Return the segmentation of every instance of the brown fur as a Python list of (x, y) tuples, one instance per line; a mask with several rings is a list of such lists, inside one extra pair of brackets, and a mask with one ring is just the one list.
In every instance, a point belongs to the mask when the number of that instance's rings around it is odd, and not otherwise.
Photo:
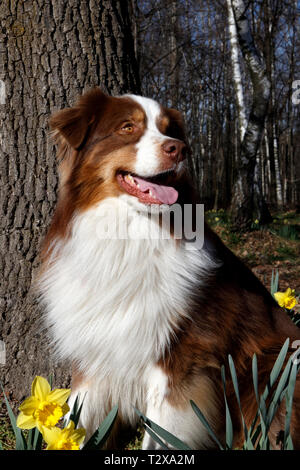
[[(201, 287), (201, 296), (195, 296), (194, 307), (189, 319), (185, 319), (179, 326), (176, 337), (168, 355), (160, 361), (160, 366), (169, 377), (172, 391), (169, 401), (183, 403), (192, 399), (192, 391), (200, 377), (204, 375), (215, 382), (213, 393), (215, 401), (218, 405), (219, 421), (211, 423), (221, 440), (225, 427), (225, 411), (220, 369), (223, 364), (226, 368), (226, 376), (228, 380), (227, 394), (234, 420), (235, 430), (235, 447), (241, 446), (244, 438), (240, 414), (232, 385), (230, 385), (230, 372), (228, 366), (228, 354), (233, 358), (238, 378), (241, 402), (246, 423), (249, 427), (256, 414), (257, 406), (252, 379), (252, 358), (255, 352), (258, 359), (259, 387), (261, 394), (267, 383), (272, 368), (286, 338), (290, 338), (290, 345), (295, 340), (300, 338), (300, 331), (292, 322), (283, 309), (279, 308), (273, 298), (251, 271), (232, 253), (226, 248), (216, 234), (206, 227), (205, 236), (206, 242), (214, 251), (216, 256), (223, 261), (223, 265), (205, 288)], [(297, 379), (291, 427), (293, 441), (295, 448), (300, 449), (300, 378)], [(280, 430), (284, 429), (284, 404), (282, 404), (271, 427), (270, 435), (271, 443), (275, 447), (276, 437)], [(181, 388), (183, 383), (189, 384), (185, 389)], [(290, 348), (290, 353), (296, 352)], [(201, 409), (201, 399), (198, 405)]]

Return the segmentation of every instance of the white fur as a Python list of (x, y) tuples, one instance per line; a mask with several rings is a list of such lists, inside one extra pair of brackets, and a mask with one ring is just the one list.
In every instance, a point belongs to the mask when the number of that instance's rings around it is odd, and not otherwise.
[(157, 126), (157, 121), (161, 113), (161, 107), (157, 102), (151, 99), (135, 95), (127, 95), (142, 106), (146, 114), (147, 122), (145, 132), (137, 144), (137, 156), (134, 171), (136, 174), (142, 177), (147, 177), (152, 176), (158, 172), (160, 167), (160, 162), (158, 149), (168, 138), (160, 132)]
[[(146, 395), (149, 388), (149, 375), (155, 364), (166, 352), (178, 321), (188, 312), (191, 292), (200, 287), (209, 273), (216, 265), (203, 250), (189, 249), (183, 240), (179, 247), (172, 239), (149, 239), (149, 230), (155, 233), (159, 226), (144, 214), (138, 212), (122, 198), (108, 198), (92, 209), (75, 217), (70, 239), (57, 247), (53, 254), (52, 267), (45, 272), (40, 281), (40, 288), (46, 307), (46, 323), (54, 342), (59, 359), (74, 361), (84, 373), (89, 383), (82, 386), (82, 391), (89, 390), (83, 415), (83, 423), (92, 430), (109, 411), (105, 405), (109, 399), (111, 404), (120, 403), (120, 413), (132, 423), (137, 419), (132, 405), (146, 413), (147, 407)], [(121, 239), (103, 238), (103, 232), (99, 229), (103, 224), (103, 214), (110, 219), (104, 221), (109, 225), (115, 213), (119, 217), (128, 212), (129, 233), (135, 234), (139, 231), (139, 239)]]
[[(209, 438), (207, 432), (197, 417), (188, 401), (184, 408), (177, 408), (171, 405), (168, 400), (168, 395), (170, 391), (168, 385), (168, 378), (159, 367), (153, 367), (148, 377), (147, 398), (147, 404), (146, 417), (156, 423), (187, 444), (193, 449), (197, 449), (202, 448), (209, 443)], [(143, 441), (142, 449), (146, 450), (161, 449), (160, 445), (146, 432)], [(208, 396), (207, 401), (211, 409), (211, 403), (212, 397)], [(165, 443), (168, 447), (172, 448), (166, 441)]]

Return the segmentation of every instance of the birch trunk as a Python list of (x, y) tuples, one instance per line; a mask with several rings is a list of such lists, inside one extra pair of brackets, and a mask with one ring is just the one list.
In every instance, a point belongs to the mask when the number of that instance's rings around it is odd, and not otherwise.
[[(277, 204), (280, 208), (283, 204), (283, 197), (281, 177), (280, 173), (279, 158), (278, 138), (277, 131), (276, 123), (273, 114), (272, 127), (273, 144), (274, 156), (275, 180), (276, 184), (276, 192)], [(275, 109), (275, 91), (274, 86), (275, 82), (274, 57), (274, 52), (271, 58), (271, 83), (273, 84), (271, 87), (271, 101), (273, 112)]]
[(275, 171), (276, 191), (277, 205), (282, 208), (283, 202), (283, 192), (281, 179), (279, 161), (279, 156), (278, 141), (275, 122), (274, 124), (273, 122), (273, 132), (274, 144), (273, 142), (274, 148), (274, 161)]
[(231, 2), (237, 29), (239, 44), (250, 75), (253, 91), (252, 100), (252, 104), (246, 131), (241, 146), (240, 160), (237, 179), (235, 185), (231, 205), (231, 215), (234, 229), (239, 230), (248, 230), (251, 226), (255, 213), (263, 201), (259, 201), (259, 205), (257, 205), (254, 197), (254, 179), (255, 173), (256, 157), (262, 138), (270, 93), (270, 83), (267, 77), (264, 63), (254, 44), (253, 38), (249, 27), (249, 23), (246, 14), (246, 9), (243, 0), (232, 0)]
[(230, 42), (231, 63), (232, 69), (232, 74), (235, 91), (238, 115), (239, 126), (239, 130), (240, 142), (244, 141), (243, 140), (247, 125), (246, 113), (241, 75), (240, 65), (239, 60), (239, 46), (236, 25), (232, 7), (231, 0), (227, 0), (228, 18), (228, 27)]
[(265, 188), (265, 193), (269, 198), (270, 193), (269, 189), (271, 185), (271, 169), (270, 162), (269, 145), (267, 131), (265, 131), (264, 139), (265, 147), (265, 160), (266, 158), (265, 167), (265, 176), (264, 180)]

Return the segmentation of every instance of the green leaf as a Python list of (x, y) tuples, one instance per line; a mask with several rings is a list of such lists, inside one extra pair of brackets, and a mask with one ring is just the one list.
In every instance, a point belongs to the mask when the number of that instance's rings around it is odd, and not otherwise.
[(27, 444), (27, 450), (41, 450), (42, 444), (42, 435), (38, 429), (36, 428), (32, 428), (34, 429), (30, 429), (28, 433)]
[[(289, 345), (289, 338), (287, 338), (279, 353), (271, 371), (269, 379), (267, 384), (263, 393), (259, 398), (259, 408), (260, 422), (262, 437), (261, 435), (261, 446), (265, 445), (263, 443), (267, 437), (268, 430), (271, 423), (274, 415), (275, 407), (269, 407), (268, 411), (266, 405), (266, 400), (269, 394), (281, 371), (283, 364), (285, 360)], [(255, 356), (252, 363), (253, 375), (254, 386), (256, 397), (258, 399), (258, 380), (257, 365), (256, 356)], [(280, 392), (282, 389), (281, 384), (283, 379), (282, 375), (276, 390)]]
[(274, 270), (272, 270), (271, 284), (270, 288), (271, 294), (274, 298), (274, 292), (275, 294), (278, 290), (279, 280), (279, 273), (277, 269), (276, 271), (276, 275), (274, 275)]
[[(291, 393), (295, 392), (291, 383), (292, 378), (291, 371), (293, 356), (290, 356), (281, 375), (276, 388), (270, 401), (268, 410), (266, 406), (266, 400), (282, 369), (287, 354), (289, 343), (289, 339), (287, 339), (284, 344), (276, 360), (271, 372), (267, 387), (265, 389), (263, 394), (260, 398), (259, 408), (261, 432), (260, 447), (262, 449), (270, 449), (270, 442), (268, 436), (268, 432), (272, 422), (282, 401), (285, 397), (288, 389)], [(293, 374), (296, 374), (296, 367)]]
[(79, 394), (77, 395), (69, 415), (68, 423), (71, 421), (73, 421), (76, 429), (77, 426), (80, 418), (80, 417), (83, 405), (86, 395), (86, 393), (84, 396), (82, 401), (80, 405), (79, 406), (80, 394)]
[[(259, 397), (258, 384), (258, 379), (257, 358), (255, 354), (253, 355), (252, 364), (252, 372), (254, 389), (256, 398), (258, 405), (258, 412), (250, 428), (250, 434), (252, 437), (252, 442), (254, 445), (259, 435), (261, 434), (259, 448), (266, 448), (269, 442), (268, 433), (269, 428), (277, 409), (275, 403), (271, 401), (268, 410), (266, 404), (266, 400), (270, 392), (280, 373), (287, 354), (289, 343), (289, 339), (287, 339), (284, 344), (279, 353), (271, 371), (268, 383), (262, 395)], [(255, 426), (259, 415), (260, 417), (260, 423), (255, 430)], [(280, 392), (282, 391), (282, 386), (276, 389)], [(255, 431), (253, 436), (254, 429)]]
[(263, 396), (260, 397), (259, 408), (260, 422), (261, 434), (261, 438), (260, 442), (262, 446), (262, 443), (266, 437), (267, 431), (266, 421), (267, 419), (267, 410), (266, 403)]
[(290, 434), (287, 438), (287, 441), (286, 441), (284, 449), (287, 450), (294, 450), (294, 448), (292, 440)]
[[(261, 433), (261, 426), (259, 423), (255, 429), (255, 424), (253, 427), (252, 432), (254, 432), (253, 437), (251, 432), (251, 440), (254, 447), (256, 444), (256, 442), (259, 437)], [(258, 451), (259, 445), (259, 444), (258, 443), (256, 448)], [(257, 412), (257, 417), (259, 416), (259, 412)], [(251, 427), (252, 429), (252, 426)]]
[(193, 409), (196, 414), (212, 438), (217, 444), (220, 449), (223, 450), (225, 450), (224, 449), (222, 445), (218, 439), (207, 421), (205, 417), (195, 403), (191, 400), (190, 402)]
[(247, 427), (244, 418), (241, 406), (239, 391), (238, 381), (236, 371), (234, 364), (234, 362), (231, 355), (228, 356), (229, 367), (231, 375), (235, 393), (237, 400), (241, 416), (244, 433), (245, 439), (245, 443), (246, 441), (249, 450), (253, 450), (251, 449), (253, 446), (251, 440), (248, 439), (249, 436)]
[(3, 386), (0, 383), (4, 397), (8, 412), (8, 413), (13, 430), (15, 435), (16, 441), (16, 450), (27, 450), (27, 444), (24, 436), (21, 430), (17, 427), (16, 423), (16, 419), (14, 415), (8, 400), (5, 393)]
[(226, 394), (226, 383), (225, 372), (225, 368), (223, 365), (221, 368), (221, 374), (222, 382), (223, 386), (224, 398), (226, 413), (226, 445), (227, 449), (232, 449), (233, 439), (233, 428), (231, 416), (230, 411), (228, 405)]
[(118, 407), (116, 404), (112, 409), (99, 427), (91, 437), (82, 449), (87, 450), (92, 450), (101, 449), (106, 441), (109, 435), (114, 423), (118, 413)]
[(255, 448), (253, 444), (249, 434), (248, 435), (248, 436), (246, 440), (244, 442), (243, 449), (246, 450), (255, 450)]
[(252, 373), (254, 389), (257, 402), (258, 406), (259, 405), (259, 401), (258, 382), (258, 373), (257, 362), (257, 358), (256, 354), (254, 354), (252, 360)]
[[(33, 450), (41, 450), (42, 448), (42, 443), (43, 439), (42, 435), (38, 429), (39, 428), (35, 428), (29, 431), (31, 431), (31, 442), (30, 442), (32, 451)], [(28, 446), (28, 450), (30, 450), (29, 448)], [(28, 441), (27, 442), (28, 444)]]
[(289, 345), (289, 338), (287, 338), (275, 362), (271, 372), (270, 375), (269, 381), (263, 394), (265, 401), (270, 391), (278, 377), (280, 373), (287, 354), (288, 349)]
[[(156, 434), (166, 441), (169, 444), (176, 449), (181, 450), (191, 450), (191, 448), (175, 436), (155, 423), (145, 416), (138, 410), (135, 408), (136, 413), (140, 416), (146, 425), (146, 429), (149, 433), (149, 427)], [(154, 440), (156, 435), (152, 434), (151, 434)]]
[(286, 392), (286, 388), (289, 377), (291, 370), (292, 365), (291, 362), (291, 358), (290, 358), (286, 365), (286, 366), (281, 376), (275, 391), (273, 395), (271, 403), (275, 410), (275, 406), (277, 406), (278, 407), (282, 400)]
[(287, 388), (286, 401), (286, 414), (284, 434), (284, 448), (288, 448), (289, 450), (293, 449), (293, 445), (292, 440), (290, 434), (290, 426), (292, 410), (293, 400), (294, 393), (298, 369), (297, 363), (293, 363), (292, 369), (291, 371), (289, 383)]
[(30, 429), (28, 433), (27, 444), (27, 450), (32, 450), (33, 448), (33, 435), (35, 428), (31, 429)]
[(144, 420), (145, 431), (146, 430), (156, 443), (157, 442), (163, 449), (168, 450), (170, 450), (169, 449), (164, 442), (160, 439), (158, 435), (152, 431), (152, 429), (148, 426), (147, 425)]
[(50, 386), (51, 391), (52, 390), (53, 384), (53, 374), (50, 374), (48, 381)]

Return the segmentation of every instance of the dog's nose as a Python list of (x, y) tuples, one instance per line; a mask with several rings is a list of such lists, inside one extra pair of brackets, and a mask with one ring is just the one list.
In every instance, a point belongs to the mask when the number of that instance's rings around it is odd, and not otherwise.
[(162, 149), (163, 153), (169, 157), (172, 160), (179, 162), (185, 159), (186, 155), (186, 146), (184, 142), (171, 139), (167, 139), (162, 145)]

